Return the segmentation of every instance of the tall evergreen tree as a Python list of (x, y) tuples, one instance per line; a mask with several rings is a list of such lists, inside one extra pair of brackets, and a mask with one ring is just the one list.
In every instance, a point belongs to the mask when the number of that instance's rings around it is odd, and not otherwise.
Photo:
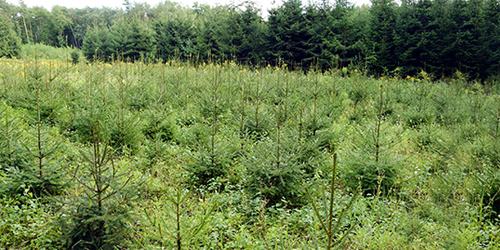
[(415, 75), (422, 65), (419, 60), (419, 48), (422, 37), (422, 32), (424, 32), (423, 25), (424, 20), (420, 20), (425, 17), (423, 14), (426, 10), (422, 8), (424, 4), (430, 2), (426, 0), (424, 1), (404, 0), (398, 10), (398, 14), (396, 22), (395, 41), (395, 48), (394, 52), (397, 57), (397, 62), (402, 74), (407, 75)]
[(485, 4), (483, 17), (485, 25), (482, 32), (483, 37), (481, 41), (484, 45), (486, 49), (485, 53), (487, 56), (485, 63), (488, 66), (485, 73), (488, 76), (500, 76), (500, 0), (486, 0)]
[(453, 52), (454, 57), (453, 64), (449, 67), (457, 68), (461, 71), (470, 74), (478, 74), (478, 67), (481, 62), (474, 61), (479, 57), (481, 57), (481, 53), (477, 53), (482, 49), (477, 44), (480, 33), (479, 24), (477, 18), (480, 14), (479, 4), (482, 4), (477, 0), (466, 1), (464, 0), (454, 0), (451, 5), (450, 11), (451, 17), (455, 25), (454, 35), (455, 37)]
[(197, 23), (196, 21), (197, 33), (196, 44), (198, 52), (198, 56), (202, 58), (207, 58), (211, 60), (215, 57), (229, 56), (228, 51), (225, 50), (223, 44), (221, 41), (222, 38), (220, 33), (225, 27), (224, 19), (221, 15), (226, 14), (224, 9), (219, 6), (215, 8), (211, 8), (207, 5), (195, 5), (193, 9), (197, 16)]
[(384, 70), (392, 70), (397, 66), (394, 57), (394, 51), (395, 47), (394, 40), (394, 33), (396, 21), (395, 6), (393, 0), (372, 0), (372, 5), (370, 12), (372, 16), (370, 41), (373, 48), (373, 53), (376, 59), (373, 63), (373, 69), (380, 73), (384, 73)]
[(83, 9), (71, 9), (67, 10), (67, 14), (68, 18), (72, 20), (72, 24), (68, 27), (66, 27), (70, 29), (64, 31), (67, 36), (68, 45), (73, 46), (79, 48), (83, 48), (83, 41), (86, 35), (86, 32), (92, 30), (93, 26), (97, 23), (102, 28), (109, 28), (112, 24), (114, 20), (123, 15), (123, 10), (119, 9), (113, 9), (104, 7), (102, 8), (90, 8), (88, 7)]
[(153, 56), (156, 52), (155, 41), (155, 35), (154, 30), (150, 28), (147, 20), (141, 20), (137, 17), (127, 17), (119, 20), (111, 27), (112, 45), (118, 55), (124, 59), (135, 60), (139, 60), (143, 57)]
[(247, 3), (245, 6), (243, 11), (238, 11), (234, 19), (236, 31), (233, 40), (234, 51), (237, 59), (242, 62), (257, 64), (260, 62), (261, 58), (264, 54), (263, 51), (265, 39), (264, 35), (265, 29), (265, 25), (258, 13), (259, 9), (252, 3)]
[(328, 21), (328, 16), (330, 8), (326, 2), (324, 2), (324, 5), (317, 7), (313, 5), (309, 5), (306, 9), (304, 16), (306, 20), (308, 28), (308, 38), (310, 38), (306, 41), (307, 49), (306, 54), (306, 58), (304, 58), (304, 63), (307, 65), (316, 64), (314, 65), (323, 68), (331, 65), (332, 59), (331, 54), (327, 53), (324, 53), (324, 51), (329, 49), (325, 43), (325, 38), (328, 33), (327, 29), (324, 28), (331, 26), (327, 23)]
[(95, 59), (99, 60), (108, 61), (112, 59), (113, 54), (116, 54), (114, 45), (112, 43), (112, 38), (109, 30), (107, 27), (103, 27), (95, 26), (94, 28), (88, 31), (84, 39), (83, 44), (83, 54), (89, 61), (93, 61)]
[(334, 19), (332, 26), (335, 33), (333, 38), (334, 44), (334, 52), (339, 60), (339, 66), (342, 67), (350, 65), (353, 67), (361, 67), (361, 64), (365, 62), (367, 49), (366, 44), (365, 30), (368, 29), (369, 19), (368, 20), (369, 15), (360, 8), (355, 9), (351, 2), (347, 0), (338, 0), (335, 5), (335, 7), (332, 11), (332, 15)]
[(196, 33), (195, 20), (196, 16), (189, 10), (180, 6), (180, 5), (172, 3), (165, 3), (158, 7), (158, 12), (159, 16), (154, 20), (153, 27), (156, 33), (156, 41), (159, 57), (165, 60), (167, 60), (177, 55), (187, 59), (190, 55), (194, 56), (197, 54), (196, 45)]
[(20, 39), (14, 30), (14, 26), (12, 23), (10, 17), (0, 10), (0, 57), (17, 57), (19, 54), (21, 49), (20, 44)]
[(449, 11), (449, 4), (448, 0), (433, 0), (430, 12), (432, 17), (432, 18), (425, 28), (424, 38), (425, 40), (422, 46), (422, 56), (424, 63), (424, 70), (432, 73), (437, 77), (444, 75), (448, 75), (454, 72), (454, 51), (456, 36), (456, 23), (451, 19)]
[(296, 63), (302, 66), (302, 61), (307, 58), (307, 53), (308, 49), (307, 42), (310, 37), (308, 23), (303, 14), (302, 4), (300, 0), (289, 0), (280, 7), (269, 11), (268, 30), (268, 44), (269, 54), (266, 60), (276, 60), (281, 59), (285, 63), (289, 65)]

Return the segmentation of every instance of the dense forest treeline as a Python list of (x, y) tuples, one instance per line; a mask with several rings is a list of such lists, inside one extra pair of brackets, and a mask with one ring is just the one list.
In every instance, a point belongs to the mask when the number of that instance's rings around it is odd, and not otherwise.
[(199, 62), (215, 60), (236, 60), (243, 64), (260, 65), (286, 65), (293, 69), (310, 67), (355, 69), (368, 71), (373, 74), (414, 75), (423, 70), (432, 74), (434, 78), (450, 77), (458, 71), (462, 72), (472, 79), (491, 80), (500, 75), (500, 0), (403, 0), (400, 6), (391, 0), (372, 0), (371, 6), (356, 7), (347, 0), (330, 1), (326, 0), (313, 2), (308, 5), (299, 0), (284, 1), (279, 7), (269, 10), (266, 21), (254, 3), (245, 1), (240, 4), (212, 6), (197, 4), (189, 8), (169, 1), (153, 6), (143, 3), (132, 3), (126, 0), (124, 9), (99, 8), (70, 9), (56, 5), (49, 11), (41, 7), (16, 6), (0, 0), (0, 56), (18, 57), (20, 44), (40, 43), (57, 47), (69, 46), (82, 49), (86, 58), (91, 61), (96, 59), (108, 61), (118, 58), (137, 60), (141, 58), (152, 58), (166, 61), (172, 58), (195, 60)]

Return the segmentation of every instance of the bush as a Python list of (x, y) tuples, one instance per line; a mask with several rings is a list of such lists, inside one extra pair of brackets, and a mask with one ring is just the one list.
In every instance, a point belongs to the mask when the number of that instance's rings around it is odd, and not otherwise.
[(164, 142), (166, 142), (174, 140), (174, 136), (176, 133), (176, 129), (174, 123), (167, 118), (163, 116), (159, 117), (155, 117), (154, 115), (150, 115), (147, 119), (145, 127), (142, 130), (146, 138), (150, 140), (158, 140)]
[(357, 164), (350, 164), (345, 171), (343, 175), (344, 180), (349, 187), (353, 190), (356, 190), (359, 186), (364, 195), (370, 194), (374, 195), (378, 193), (379, 191), (386, 194), (392, 189), (398, 189), (397, 181), (398, 177), (398, 171), (399, 165), (397, 164), (375, 162), (367, 163), (360, 162)]
[(305, 189), (305, 181), (308, 176), (305, 171), (302, 160), (300, 160), (301, 152), (297, 137), (288, 135), (287, 138), (281, 135), (279, 140), (276, 138), (259, 141), (252, 149), (247, 157), (247, 190), (252, 197), (258, 196), (261, 200), (266, 200), (269, 207), (286, 200), (290, 206), (298, 206), (303, 205), (306, 200)]
[(80, 55), (79, 51), (75, 50), (74, 49), (71, 53), (71, 59), (73, 64), (75, 65), (79, 63), (80, 61)]
[(114, 156), (107, 144), (100, 138), (98, 124), (92, 128), (92, 141), (89, 149), (81, 151), (81, 162), (77, 162), (77, 167), (72, 174), (79, 187), (84, 190), (80, 195), (70, 197), (63, 210), (59, 222), (62, 229), (62, 238), (67, 248), (92, 249), (113, 249), (124, 245), (124, 241), (128, 236), (127, 222), (130, 218), (130, 210), (131, 202), (135, 200), (140, 189), (140, 183), (135, 182), (130, 172), (120, 171), (113, 161)]
[[(50, 210), (47, 206), (42, 204), (39, 200), (33, 198), (26, 188), (22, 193), (21, 201), (5, 196), (0, 199), (0, 249), (57, 249), (58, 247), (56, 238), (61, 234), (54, 222), (54, 215), (49, 212)], [(1, 176), (0, 181), (2, 181)]]

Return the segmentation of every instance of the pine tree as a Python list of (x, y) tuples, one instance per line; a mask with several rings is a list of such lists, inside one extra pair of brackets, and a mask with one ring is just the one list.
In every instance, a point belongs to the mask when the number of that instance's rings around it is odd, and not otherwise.
[(448, 8), (449, 4), (448, 0), (434, 0), (430, 11), (432, 18), (425, 28), (424, 37), (421, 56), (424, 63), (424, 70), (428, 72), (432, 73), (436, 76), (440, 76), (452, 73), (455, 64), (453, 55), (456, 37), (456, 24), (451, 18)]
[(17, 57), (21, 50), (21, 41), (14, 30), (14, 26), (11, 20), (7, 14), (2, 10), (0, 10), (0, 57), (6, 57), (10, 58)]
[(154, 20), (153, 27), (156, 33), (156, 44), (159, 56), (161, 58), (166, 61), (177, 56), (184, 58), (197, 55), (196, 40), (196, 36), (195, 15), (187, 10), (177, 5), (166, 3), (163, 8), (166, 8), (159, 17)]
[(71, 198), (63, 208), (60, 223), (62, 231), (62, 237), (67, 248), (88, 249), (113, 249), (124, 244), (124, 240), (127, 236), (127, 226), (126, 222), (130, 217), (129, 207), (136, 196), (139, 183), (135, 183), (131, 173), (124, 171), (119, 171), (113, 160), (113, 155), (108, 146), (102, 139), (99, 132), (99, 122), (93, 124), (92, 133), (92, 141), (89, 148), (81, 151), (82, 161), (78, 165), (73, 174), (74, 181), (84, 190), (80, 195)]
[(156, 52), (156, 43), (154, 30), (150, 28), (149, 24), (147, 20), (142, 20), (137, 17), (125, 17), (115, 22), (113, 26), (110, 29), (112, 43), (111, 43), (117, 54), (121, 58), (131, 60), (140, 60), (143, 58), (153, 57)]
[(353, 67), (360, 67), (365, 60), (366, 48), (366, 40), (363, 34), (365, 28), (367, 28), (365, 22), (369, 20), (364, 17), (364, 13), (360, 11), (361, 9), (356, 10), (352, 4), (346, 0), (337, 1), (334, 7), (330, 12), (330, 27), (331, 31), (329, 35), (325, 37), (331, 44), (332, 48), (332, 52), (338, 62), (336, 62), (340, 68), (346, 67), (350, 65)]
[(402, 4), (398, 9), (398, 13), (396, 22), (395, 43), (395, 54), (397, 58), (398, 67), (400, 67), (402, 75), (414, 75), (418, 73), (421, 65), (423, 66), (419, 59), (419, 45), (422, 39), (421, 35), (424, 31), (422, 22), (426, 21), (421, 19), (426, 12), (423, 5), (431, 2), (427, 1), (423, 1), (407, 0), (402, 2)]
[(373, 63), (373, 69), (380, 73), (384, 73), (385, 70), (392, 70), (397, 66), (393, 56), (395, 47), (394, 40), (394, 33), (396, 21), (395, 9), (393, 0), (372, 0), (372, 6), (370, 10), (372, 17), (370, 36), (370, 40), (373, 47), (373, 53), (376, 59)]
[(330, 15), (330, 6), (322, 6), (325, 8), (318, 8), (313, 5), (309, 5), (304, 13), (304, 17), (309, 27), (308, 32), (308, 40), (306, 41), (307, 47), (306, 56), (304, 60), (305, 65), (324, 68), (330, 67), (333, 60), (331, 53), (325, 53), (325, 50), (331, 50), (326, 43), (330, 39), (327, 36), (331, 30), (331, 24), (328, 23)]
[(239, 44), (237, 44), (236, 58), (241, 62), (250, 62), (256, 65), (260, 63), (261, 59), (264, 54), (265, 30), (265, 25), (261, 18), (258, 14), (259, 10), (251, 3), (247, 4), (244, 11), (238, 13), (236, 20), (238, 29), (236, 36), (239, 37)]
[(484, 47), (480, 45), (481, 31), (483, 26), (482, 17), (482, 0), (474, 0), (468, 1), (460, 0), (456, 0), (452, 2), (451, 11), (451, 16), (455, 23), (457, 28), (456, 33), (456, 37), (454, 50), (455, 62), (454, 68), (459, 70), (467, 74), (471, 77), (476, 78), (480, 76), (480, 68), (484, 68), (483, 63), (486, 59), (487, 55)]
[(128, 39), (124, 49), (123, 55), (125, 58), (129, 58), (139, 60), (142, 58), (148, 58), (154, 56), (156, 51), (154, 34), (154, 30), (152, 30), (147, 22), (143, 21), (138, 18), (133, 18), (129, 23), (129, 27)]
[(484, 12), (483, 16), (485, 24), (483, 33), (483, 37), (481, 41), (486, 48), (486, 53), (488, 56), (485, 62), (486, 65), (488, 65), (486, 74), (489, 76), (500, 76), (500, 0), (487, 0), (485, 3)]
[(88, 31), (83, 41), (83, 53), (87, 60), (92, 61), (97, 60), (108, 61), (112, 60), (113, 55), (117, 53), (114, 51), (115, 47), (113, 46), (110, 31), (107, 27), (94, 26), (94, 28)]
[(359, 186), (364, 194), (379, 195), (383, 193), (387, 194), (392, 190), (397, 190), (399, 186), (397, 182), (402, 160), (392, 153), (394, 145), (398, 141), (393, 135), (399, 133), (395, 131), (389, 131), (390, 127), (389, 122), (384, 114), (390, 109), (391, 102), (390, 95), (386, 84), (380, 81), (369, 83), (371, 88), (379, 86), (379, 96), (374, 100), (373, 110), (366, 115), (376, 118), (359, 125), (357, 134), (353, 141), (353, 150), (347, 150), (348, 154), (345, 161), (346, 166), (346, 170), (343, 175), (344, 179), (351, 189), (356, 190)]
[(269, 60), (274, 60), (281, 59), (282, 61), (290, 66), (296, 64), (302, 67), (302, 61), (307, 58), (307, 52), (308, 48), (307, 43), (310, 37), (308, 33), (309, 26), (307, 20), (304, 18), (302, 4), (300, 0), (289, 0), (280, 7), (269, 11), (268, 30), (268, 41), (269, 54), (267, 58)]

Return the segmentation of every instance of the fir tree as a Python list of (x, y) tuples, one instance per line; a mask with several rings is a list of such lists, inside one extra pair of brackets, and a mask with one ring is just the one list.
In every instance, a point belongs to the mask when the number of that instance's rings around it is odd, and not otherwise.
[(422, 38), (422, 34), (424, 31), (423, 27), (426, 20), (421, 20), (426, 18), (425, 14), (429, 11), (425, 9), (425, 4), (430, 3), (430, 1), (423, 1), (407, 0), (402, 2), (402, 4), (398, 10), (397, 20), (396, 20), (395, 43), (395, 54), (397, 57), (397, 62), (403, 75), (414, 75), (418, 73), (421, 65), (423, 66), (419, 59), (419, 48)]
[(108, 146), (100, 137), (99, 128), (99, 122), (93, 124), (92, 135), (92, 141), (89, 148), (81, 151), (82, 160), (72, 174), (75, 181), (84, 191), (79, 196), (73, 197), (62, 205), (60, 223), (62, 230), (62, 237), (66, 247), (81, 249), (111, 249), (124, 245), (124, 241), (127, 236), (127, 228), (126, 221), (130, 219), (129, 207), (136, 196), (139, 183), (135, 183), (130, 172), (120, 171), (113, 161), (113, 155)]
[(264, 38), (265, 30), (265, 25), (262, 19), (258, 14), (259, 9), (256, 8), (252, 3), (248, 3), (245, 7), (244, 11), (239, 12), (236, 18), (237, 26), (237, 32), (236, 36), (239, 40), (239, 44), (237, 44), (236, 57), (240, 62), (250, 62), (256, 65), (260, 63), (261, 59), (265, 51), (261, 48), (264, 48), (265, 36)]
[(115, 48), (112, 43), (112, 39), (109, 28), (105, 27), (94, 26), (94, 28), (88, 31), (83, 42), (83, 53), (87, 60), (92, 61), (97, 60), (108, 61), (112, 60), (113, 54), (117, 54), (114, 50)]
[(270, 52), (268, 60), (277, 59), (281, 59), (293, 69), (294, 62), (302, 67), (303, 60), (307, 58), (307, 53), (308, 47), (306, 42), (308, 41), (310, 36), (308, 33), (309, 28), (308, 21), (304, 18), (302, 4), (300, 0), (291, 0), (285, 2), (280, 8), (269, 10), (268, 31), (268, 47)]
[(14, 25), (9, 17), (4, 11), (0, 9), (0, 57), (6, 57), (10, 58), (18, 56), (21, 50), (21, 41), (14, 29)]
[(423, 42), (421, 55), (423, 58), (425, 71), (432, 73), (436, 76), (440, 76), (444, 74), (450, 74), (453, 70), (454, 61), (453, 56), (456, 37), (456, 24), (451, 18), (448, 9), (448, 0), (435, 0), (432, 4), (430, 11), (432, 18), (425, 28), (426, 32), (424, 33), (425, 37)]
[(155, 43), (156, 45), (154, 30), (150, 28), (148, 21), (140, 19), (136, 17), (129, 17), (127, 18), (123, 18), (119, 20), (112, 26), (110, 30), (112, 43), (111, 43), (117, 54), (117, 55), (124, 59), (133, 60), (141, 60), (141, 58), (146, 58), (154, 56), (156, 52)]
[(484, 63), (488, 66), (486, 74), (489, 76), (500, 76), (500, 0), (487, 0), (485, 4), (483, 16), (485, 24), (484, 29), (482, 33), (484, 37), (481, 39), (482, 45), (486, 47), (486, 53), (488, 56)]
[(397, 66), (393, 56), (395, 47), (394, 44), (394, 33), (396, 20), (395, 9), (395, 3), (391, 0), (372, 0), (372, 5), (370, 12), (372, 16), (371, 29), (371, 35), (370, 40), (373, 47), (373, 52), (376, 60), (373, 64), (373, 69), (380, 73), (384, 73), (385, 70), (392, 70)]
[(363, 14), (360, 8), (356, 10), (352, 4), (346, 0), (337, 1), (334, 7), (330, 12), (329, 21), (324, 25), (330, 29), (331, 29), (329, 34), (325, 38), (325, 42), (331, 43), (331, 53), (335, 56), (335, 60), (338, 60), (337, 66), (341, 68), (349, 66), (359, 68), (366, 59), (366, 39), (363, 34), (363, 30), (368, 28), (366, 24), (368, 20), (363, 18)]
[(196, 40), (197, 30), (195, 24), (195, 15), (189, 12), (188, 10), (176, 5), (166, 3), (165, 8), (165, 13), (161, 12), (163, 14), (154, 20), (153, 25), (156, 35), (155, 39), (159, 57), (166, 61), (177, 56), (181, 56), (182, 58), (186, 58), (197, 55)]

